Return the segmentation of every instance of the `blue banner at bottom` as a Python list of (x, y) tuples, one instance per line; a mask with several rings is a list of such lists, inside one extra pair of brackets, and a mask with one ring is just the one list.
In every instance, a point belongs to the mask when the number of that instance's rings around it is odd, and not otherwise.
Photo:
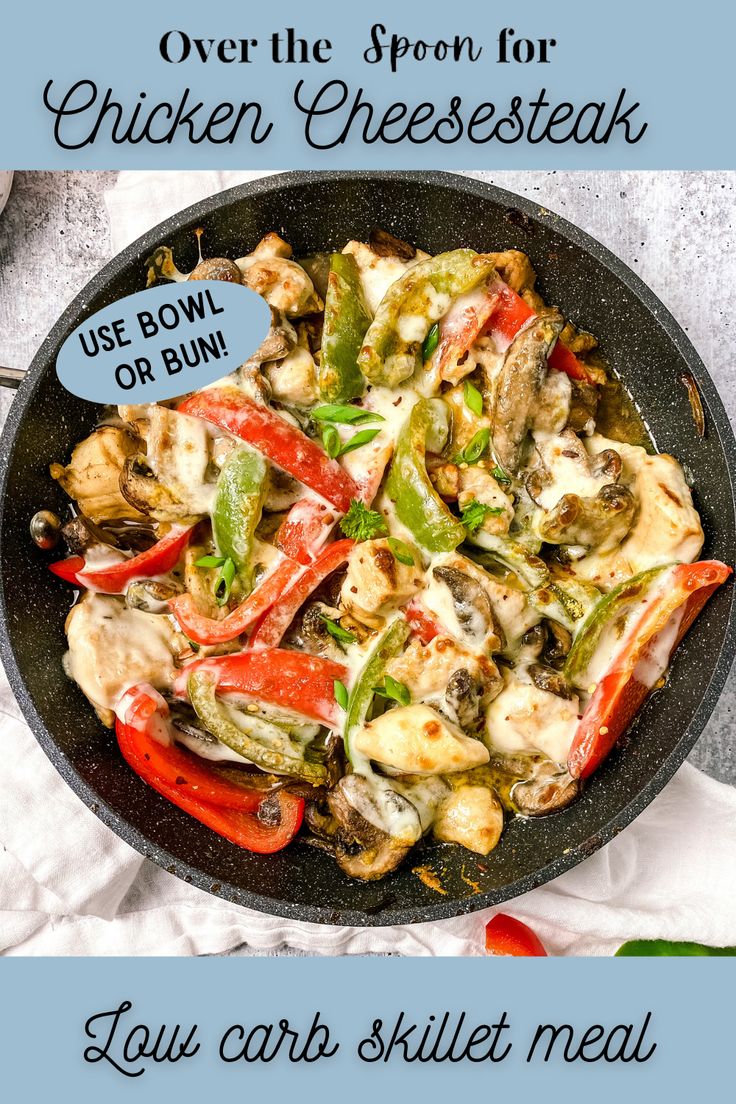
[(730, 1084), (733, 1059), (732, 994), (736, 977), (734, 959), (424, 959), (326, 958), (66, 959), (5, 959), (0, 967), (0, 1053), (5, 1100), (34, 1102), (55, 1097), (78, 1101), (204, 1101), (222, 1093), (232, 1102), (263, 1094), (280, 1103), (290, 1092), (303, 1104), (393, 1102), (412, 1094), (427, 1104), (467, 1091), (482, 1100), (504, 1093), (538, 1092), (543, 1099), (559, 1100), (572, 1089), (578, 1101), (585, 1092), (599, 1104), (667, 1097), (668, 1102), (691, 1101), (707, 1087)]

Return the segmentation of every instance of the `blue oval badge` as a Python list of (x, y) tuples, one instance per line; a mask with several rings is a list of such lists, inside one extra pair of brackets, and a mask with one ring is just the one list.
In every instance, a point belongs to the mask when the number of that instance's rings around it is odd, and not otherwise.
[(267, 302), (252, 289), (233, 283), (214, 280), (171, 283), (144, 290), (121, 299), (91, 316), (66, 339), (57, 357), (56, 372), (62, 385), (79, 397), (102, 404), (135, 404), (166, 400), (200, 388), (234, 371), (258, 348), (269, 330), (271, 315)]

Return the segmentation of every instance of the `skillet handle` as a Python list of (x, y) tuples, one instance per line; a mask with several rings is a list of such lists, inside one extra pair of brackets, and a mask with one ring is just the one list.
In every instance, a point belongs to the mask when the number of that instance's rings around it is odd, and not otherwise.
[(0, 386), (12, 389), (17, 389), (24, 377), (25, 373), (23, 370), (16, 369), (0, 366)]

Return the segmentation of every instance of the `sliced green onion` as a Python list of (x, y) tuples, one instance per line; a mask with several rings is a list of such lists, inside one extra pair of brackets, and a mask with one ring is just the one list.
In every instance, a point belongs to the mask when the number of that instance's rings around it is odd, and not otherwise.
[(347, 710), (349, 698), (348, 692), (344, 684), (339, 680), (334, 680), (333, 687), (334, 696), (337, 703), (343, 710)]
[(322, 439), (325, 450), (328, 456), (333, 459), (340, 455), (341, 449), (341, 441), (338, 432), (332, 424), (327, 424), (323, 430), (322, 435)]
[(483, 412), (483, 398), (481, 392), (467, 379), (464, 385), (464, 398), (465, 404), (471, 412), (480, 417)]
[(498, 464), (491, 470), (491, 474), (499, 484), (511, 484), (512, 480)]
[(224, 560), (221, 566), (214, 585), (214, 594), (217, 604), (221, 606), (226, 604), (229, 600), (231, 588), (236, 574), (236, 566), (234, 561), (229, 557)]
[(195, 561), (195, 566), (205, 568), (217, 568), (221, 567), (225, 564), (227, 557), (221, 557), (213, 555), (206, 555)]
[(437, 348), (439, 341), (439, 324), (435, 323), (430, 329), (424, 341), (422, 348), (422, 355), (424, 363), (429, 360)]
[(463, 463), (474, 464), (479, 460), (488, 448), (490, 441), (490, 428), (483, 428), (476, 433), (468, 444), (455, 458), (455, 463)]
[(345, 629), (337, 622), (322, 614), (321, 618), (329, 634), (333, 636), (340, 644), (351, 644), (356, 642), (357, 638), (354, 634)]
[(359, 448), (373, 440), (380, 431), (378, 428), (359, 431), (358, 433), (354, 434), (352, 438), (341, 446), (337, 455), (340, 456)]
[(390, 550), (397, 561), (407, 566), (415, 566), (415, 560), (411, 549), (407, 544), (395, 537), (388, 536), (387, 542)]
[(342, 424), (361, 424), (373, 421), (385, 421), (384, 417), (378, 413), (349, 405), (326, 404), (316, 408), (311, 412), (311, 416), (318, 421)]
[(375, 694), (386, 699), (393, 700), (404, 706), (408, 706), (411, 701), (410, 693), (407, 687), (402, 683), (387, 674), (384, 679), (384, 684), (373, 688)]

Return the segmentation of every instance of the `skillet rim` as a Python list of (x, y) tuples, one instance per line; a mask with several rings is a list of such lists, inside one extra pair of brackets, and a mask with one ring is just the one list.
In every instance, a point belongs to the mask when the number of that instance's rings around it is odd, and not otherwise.
[[(248, 908), (289, 919), (322, 924), (370, 927), (444, 920), (485, 909), (536, 888), (577, 865), (607, 843), (638, 816), (666, 784), (694, 746), (716, 706), (736, 655), (736, 593), (732, 585), (726, 630), (712, 673), (698, 706), (676, 744), (647, 783), (606, 825), (585, 841), (543, 867), (497, 889), (458, 900), (448, 896), (432, 904), (389, 908), (376, 914), (361, 910), (285, 902), (222, 881), (214, 893), (212, 878), (152, 842), (104, 802), (75, 769), (50, 734), (28, 692), (9, 640), (5, 588), (0, 572), (0, 655), (13, 693), (40, 746), (63, 779), (107, 827), (145, 857), (201, 889)], [(708, 409), (709, 426), (715, 429), (727, 464), (732, 507), (736, 505), (736, 439), (718, 391), (697, 351), (671, 313), (636, 273), (597, 240), (556, 212), (517, 194), (469, 176), (439, 171), (312, 170), (276, 173), (221, 191), (188, 207), (155, 226), (112, 258), (72, 300), (41, 344), (12, 403), (0, 439), (0, 454), (4, 459), (0, 481), (0, 547), (2, 543), (11, 454), (28, 409), (47, 371), (53, 371), (54, 356), (62, 339), (85, 308), (123, 270), (185, 224), (201, 220), (233, 202), (303, 185), (360, 180), (402, 181), (435, 186), (520, 210), (535, 222), (547, 217), (554, 220), (554, 230), (612, 272), (652, 315), (693, 374)]]

